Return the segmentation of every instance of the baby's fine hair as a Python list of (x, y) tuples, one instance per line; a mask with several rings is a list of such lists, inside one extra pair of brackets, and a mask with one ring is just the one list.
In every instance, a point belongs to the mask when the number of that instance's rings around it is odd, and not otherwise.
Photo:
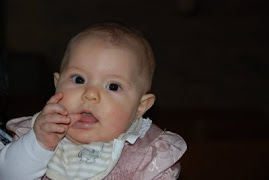
[(142, 56), (140, 63), (141, 73), (145, 73), (145, 76), (147, 84), (145, 85), (146, 91), (150, 90), (155, 68), (155, 59), (153, 51), (151, 45), (141, 32), (134, 28), (118, 23), (98, 23), (90, 26), (72, 38), (69, 42), (66, 49), (61, 65), (60, 70), (60, 74), (68, 64), (69, 59), (72, 49), (83, 40), (93, 37), (103, 39), (115, 46), (119, 46), (131, 48), (138, 48), (142, 52), (138, 56)]

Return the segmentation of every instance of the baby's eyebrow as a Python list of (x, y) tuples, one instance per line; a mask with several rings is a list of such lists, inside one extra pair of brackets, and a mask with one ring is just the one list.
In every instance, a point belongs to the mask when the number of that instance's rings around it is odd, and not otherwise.
[(128, 82), (127, 79), (120, 75), (118, 74), (110, 73), (105, 75), (108, 77), (114, 78), (118, 79)]
[(71, 71), (72, 72), (73, 71), (77, 71), (84, 72), (86, 71), (81, 68), (73, 66), (69, 67), (67, 67), (64, 71), (65, 73), (69, 73)]
[(105, 75), (107, 76), (105, 77), (110, 78), (115, 78), (115, 80), (119, 80), (122, 81), (128, 85), (131, 86), (132, 82), (129, 81), (131, 80), (126, 79), (126, 78), (119, 74), (113, 73), (109, 73)]

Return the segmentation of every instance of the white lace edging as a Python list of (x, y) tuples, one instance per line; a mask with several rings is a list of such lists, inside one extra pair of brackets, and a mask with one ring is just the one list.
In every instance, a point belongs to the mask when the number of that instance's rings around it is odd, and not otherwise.
[(143, 118), (143, 121), (141, 129), (139, 131), (139, 137), (142, 138), (143, 138), (150, 127), (152, 123), (152, 122), (153, 121), (148, 118)]

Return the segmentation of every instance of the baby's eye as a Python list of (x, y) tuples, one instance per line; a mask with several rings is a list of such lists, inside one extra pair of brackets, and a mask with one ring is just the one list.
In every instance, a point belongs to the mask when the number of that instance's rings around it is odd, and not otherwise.
[(108, 84), (106, 88), (112, 91), (117, 91), (121, 90), (121, 89), (120, 85), (119, 85), (115, 83), (112, 83)]
[(73, 75), (71, 79), (72, 81), (73, 82), (77, 84), (84, 84), (85, 81), (84, 78), (80, 77), (82, 76), (75, 75), (74, 76)]

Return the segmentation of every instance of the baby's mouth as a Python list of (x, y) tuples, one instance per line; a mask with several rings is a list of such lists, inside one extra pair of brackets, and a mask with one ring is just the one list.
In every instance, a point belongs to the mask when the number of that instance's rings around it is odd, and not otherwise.
[(96, 124), (98, 121), (94, 116), (92, 113), (87, 112), (83, 112), (82, 111), (80, 120), (76, 121), (73, 125), (73, 127), (78, 128), (89, 128)]
[(81, 112), (81, 117), (80, 121), (91, 122), (96, 122), (97, 120), (92, 114), (92, 113), (83, 112), (82, 114)]

